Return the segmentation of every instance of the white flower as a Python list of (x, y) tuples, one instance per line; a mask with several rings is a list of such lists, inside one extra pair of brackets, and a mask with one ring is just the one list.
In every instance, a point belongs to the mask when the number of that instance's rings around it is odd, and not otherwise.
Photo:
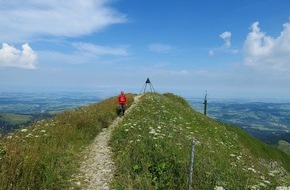
[(216, 190), (224, 190), (224, 188), (220, 186), (217, 186), (213, 189)]
[(290, 186), (286, 187), (287, 186), (278, 186), (278, 188), (277, 186), (275, 190), (290, 190)]
[(7, 139), (12, 139), (14, 137), (10, 136), (7, 136)]
[(265, 183), (269, 185), (271, 184), (271, 182), (267, 180), (264, 180), (264, 184)]
[(27, 132), (29, 130), (26, 129), (22, 129), (21, 132)]
[(253, 168), (248, 168), (248, 170), (253, 172), (256, 173), (256, 170)]
[(33, 136), (30, 132), (27, 136), (26, 134), (26, 138), (28, 138), (33, 137)]
[(267, 187), (266, 184), (265, 184), (261, 182), (259, 184), (260, 187)]
[(237, 155), (233, 154), (230, 154), (230, 157), (235, 157)]

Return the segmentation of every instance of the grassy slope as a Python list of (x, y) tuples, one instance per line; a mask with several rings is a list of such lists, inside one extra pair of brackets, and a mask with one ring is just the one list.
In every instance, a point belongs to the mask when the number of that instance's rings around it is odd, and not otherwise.
[(169, 94), (160, 95), (156, 94), (146, 94), (141, 99), (138, 105), (133, 109), (131, 113), (125, 117), (120, 127), (114, 131), (111, 143), (115, 153), (115, 161), (117, 165), (116, 177), (113, 185), (115, 189), (184, 189), (188, 188), (188, 171), (191, 143), (194, 138), (195, 142), (195, 155), (193, 185), (194, 189), (213, 189), (217, 186), (221, 186), (227, 189), (245, 189), (249, 188), (274, 189), (278, 186), (285, 185), (290, 185), (290, 180), (289, 176), (290, 168), (290, 159), (289, 155), (269, 146), (250, 136), (240, 129), (236, 127), (223, 124), (213, 120), (193, 110), (185, 100), (179, 97)]
[[(130, 114), (126, 115), (120, 127), (114, 132), (111, 144), (114, 150), (117, 167), (116, 179), (113, 184), (116, 189), (187, 189), (188, 181), (187, 177), (191, 142), (193, 138), (196, 143), (195, 149), (194, 176), (193, 183), (194, 189), (212, 189), (216, 186), (222, 186), (227, 189), (243, 189), (254, 186), (269, 189), (273, 188), (279, 185), (289, 185), (290, 159), (287, 155), (254, 139), (236, 127), (225, 125), (208, 118), (201, 114), (192, 110), (185, 100), (171, 94), (160, 95), (156, 94), (146, 94)], [(25, 129), (21, 129), (1, 139), (0, 144), (0, 189), (66, 189), (69, 184), (68, 180), (79, 162), (79, 153), (84, 146), (88, 146), (103, 127), (107, 127), (116, 116), (115, 108), (116, 96), (102, 102), (78, 109), (65, 112), (52, 119), (39, 122)], [(132, 102), (133, 95), (129, 95), (130, 102)]]
[[(102, 128), (107, 127), (117, 117), (116, 110), (116, 96), (104, 101), (74, 110), (70, 110), (55, 117), (49, 120), (42, 120), (25, 129), (20, 129), (8, 135), (0, 140), (0, 189), (12, 189), (67, 189), (71, 175), (75, 171), (80, 160), (79, 154), (85, 146), (89, 145)], [(131, 104), (133, 100), (133, 95), (128, 95)]]

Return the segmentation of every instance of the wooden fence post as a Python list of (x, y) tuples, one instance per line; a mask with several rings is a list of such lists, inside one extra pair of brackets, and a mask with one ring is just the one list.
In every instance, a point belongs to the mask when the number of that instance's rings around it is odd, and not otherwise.
[(192, 188), (193, 171), (194, 159), (194, 148), (195, 142), (193, 139), (191, 149), (190, 161), (189, 174), (189, 185), (188, 189), (191, 190)]

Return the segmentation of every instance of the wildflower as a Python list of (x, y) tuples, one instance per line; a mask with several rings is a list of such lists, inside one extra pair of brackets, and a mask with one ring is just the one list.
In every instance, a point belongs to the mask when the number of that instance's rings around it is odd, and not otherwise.
[(274, 170), (269, 172), (269, 176), (273, 176), (272, 177), (276, 176), (279, 172), (278, 170)]
[(7, 136), (7, 139), (12, 139), (14, 137), (10, 136)]
[(249, 169), (248, 167), (248, 170), (253, 172), (256, 173), (256, 170), (255, 169), (250, 167)]
[(156, 131), (152, 128), (149, 133), (152, 134), (157, 135)]
[(29, 130), (26, 129), (22, 129), (21, 132), (27, 132)]
[(290, 188), (290, 186), (286, 187), (287, 186), (278, 186), (278, 188), (277, 186), (275, 190), (289, 190)]
[(264, 180), (263, 182), (269, 185), (271, 184), (271, 182), (267, 180)]
[(42, 130), (39, 132), (44, 133), (46, 132), (46, 130)]
[(128, 132), (129, 130), (130, 129), (125, 129), (125, 132)]
[(237, 166), (233, 161), (230, 165), (233, 167), (237, 167)]
[(259, 190), (261, 188), (259, 186), (255, 185), (250, 187), (252, 188), (250, 189), (255, 190)]
[(220, 186), (217, 186), (213, 189), (216, 190), (224, 190), (224, 188)]
[(26, 134), (26, 138), (28, 138), (33, 137), (33, 136), (30, 132), (27, 136)]

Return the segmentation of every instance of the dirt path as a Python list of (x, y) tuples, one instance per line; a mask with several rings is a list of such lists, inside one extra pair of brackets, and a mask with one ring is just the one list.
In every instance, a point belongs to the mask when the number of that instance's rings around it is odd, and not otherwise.
[[(76, 185), (76, 187), (70, 189), (98, 190), (110, 190), (109, 185), (114, 175), (115, 168), (114, 163), (112, 160), (112, 153), (111, 149), (108, 144), (112, 133), (113, 129), (119, 125), (123, 118), (117, 117), (113, 122), (108, 128), (104, 128), (100, 134), (95, 138), (93, 142), (84, 152), (84, 159), (81, 165), (79, 174), (75, 175), (72, 180)], [(140, 96), (136, 96), (133, 103), (130, 107), (126, 112), (124, 118), (136, 104)]]

